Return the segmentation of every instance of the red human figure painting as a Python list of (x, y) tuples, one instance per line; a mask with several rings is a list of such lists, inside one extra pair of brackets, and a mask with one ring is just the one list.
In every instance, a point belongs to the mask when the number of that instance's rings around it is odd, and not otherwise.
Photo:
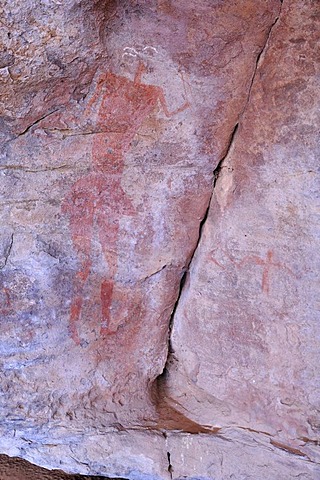
[(254, 255), (250, 256), (246, 256), (239, 264), (239, 266), (252, 262), (254, 264), (262, 267), (262, 277), (261, 286), (262, 290), (265, 294), (269, 294), (270, 288), (270, 268), (274, 267), (285, 270), (294, 276), (293, 272), (285, 265), (282, 263), (274, 261), (274, 254), (272, 250), (268, 250), (265, 259)]
[(74, 279), (74, 295), (70, 310), (70, 330), (73, 340), (79, 345), (78, 325), (83, 309), (83, 297), (85, 285), (92, 271), (92, 241), (95, 227), (107, 266), (107, 275), (100, 283), (100, 335), (104, 336), (114, 333), (117, 328), (113, 326), (110, 314), (113, 296), (117, 287), (115, 280), (118, 259), (117, 252), (117, 244), (119, 233), (119, 221), (123, 215), (134, 216), (135, 212), (132, 202), (121, 186), (122, 175), (125, 167), (125, 154), (129, 150), (131, 142), (148, 115), (159, 105), (167, 117), (177, 114), (188, 107), (188, 101), (171, 113), (167, 107), (163, 91), (160, 87), (142, 83), (142, 76), (145, 71), (144, 65), (140, 62), (134, 80), (108, 72), (100, 77), (97, 88), (88, 105), (87, 110), (97, 104), (98, 113), (94, 128), (95, 133), (92, 144), (92, 172), (76, 181), (63, 203), (62, 210), (69, 218), (72, 241), (80, 263), (80, 268)]
[[(275, 267), (287, 271), (290, 275), (295, 276), (291, 269), (284, 264), (280, 262), (274, 261), (274, 254), (272, 250), (268, 250), (266, 254), (266, 258), (262, 258), (256, 255), (249, 255), (244, 257), (241, 261), (237, 262), (233, 259), (230, 256), (225, 250), (223, 250), (224, 256), (228, 261), (238, 269), (249, 263), (262, 267), (262, 273), (261, 286), (262, 292), (268, 295), (270, 291), (270, 269)], [(223, 270), (226, 270), (227, 268), (224, 264), (220, 263), (214, 256), (215, 252), (211, 252), (209, 259), (212, 262)]]

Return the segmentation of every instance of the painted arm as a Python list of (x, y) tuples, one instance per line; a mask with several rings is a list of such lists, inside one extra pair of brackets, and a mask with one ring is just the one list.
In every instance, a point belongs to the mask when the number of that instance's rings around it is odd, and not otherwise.
[(163, 91), (159, 89), (159, 95), (158, 97), (163, 110), (166, 116), (169, 118), (183, 111), (189, 107), (190, 107), (190, 104), (188, 100), (186, 100), (184, 104), (183, 104), (175, 110), (171, 111), (169, 111)]

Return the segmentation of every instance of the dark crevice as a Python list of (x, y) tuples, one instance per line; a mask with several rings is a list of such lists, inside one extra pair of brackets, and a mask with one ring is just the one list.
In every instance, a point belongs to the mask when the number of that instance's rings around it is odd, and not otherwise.
[(164, 265), (154, 272), (151, 273), (146, 276), (141, 280), (138, 281), (142, 282), (146, 282), (144, 281), (148, 280), (157, 275), (167, 268), (169, 266), (166, 264)]
[(212, 193), (210, 199), (209, 206), (207, 212), (208, 212), (210, 207), (211, 201), (217, 181), (221, 173), (225, 160), (229, 154), (229, 153), (234, 142), (235, 137), (238, 130), (239, 124), (239, 122), (237, 122), (232, 131), (229, 140), (226, 150), (226, 152), (221, 159), (213, 173), (213, 188)]
[(45, 114), (25, 128), (22, 132), (18, 133), (18, 136), (20, 136), (24, 135), (30, 131), (32, 127), (36, 126), (37, 125), (43, 120), (59, 110), (58, 108), (57, 108)]
[(80, 131), (78, 132), (74, 130), (66, 129), (60, 129), (56, 128), (50, 129), (51, 128), (47, 128), (44, 130), (48, 133), (53, 134), (60, 133), (64, 138), (68, 137), (83, 136), (93, 135), (104, 134), (109, 133), (107, 134), (114, 133), (122, 133), (118, 131), (111, 132), (113, 131), (111, 130), (100, 130), (84, 131)]
[(22, 171), (26, 173), (34, 173), (54, 171), (59, 170), (64, 170), (62, 171), (69, 169), (68, 165), (64, 164), (59, 166), (53, 167), (48, 167), (36, 169), (28, 168), (22, 165), (16, 165), (10, 164), (12, 165), (5, 165), (1, 167), (0, 166), (0, 171), (14, 170), (21, 171)]
[(167, 452), (168, 466), (168, 471), (170, 475), (171, 480), (173, 477), (173, 468), (171, 462), (171, 456), (170, 452)]
[(280, 17), (281, 7), (279, 14), (269, 28), (266, 40), (263, 46), (258, 53), (249, 86), (246, 100), (243, 107), (238, 116), (238, 120), (232, 130), (226, 148), (213, 173), (213, 181), (212, 192), (204, 215), (200, 223), (198, 239), (194, 249), (188, 262), (182, 273), (178, 295), (171, 316), (169, 324), (169, 338), (168, 342), (169, 346), (169, 354), (172, 353), (172, 348), (170, 340), (174, 317), (179, 303), (186, 280), (189, 269), (199, 245), (200, 241), (201, 241), (203, 229), (208, 217), (212, 198), (217, 181), (221, 173), (225, 161), (233, 145), (238, 130), (239, 124), (248, 105), (250, 100), (253, 85), (259, 65), (261, 59), (266, 50), (273, 29)]
[(1, 265), (0, 269), (6, 268), (4, 267), (6, 266), (10, 255), (12, 250), (13, 244), (14, 236), (15, 235), (11, 234), (10, 242), (9, 243), (4, 254), (4, 262), (2, 266)]
[[(235, 136), (238, 129), (238, 121), (232, 131), (224, 154), (217, 166), (213, 172), (213, 176), (212, 191), (209, 199), (208, 204), (203, 217), (200, 222), (199, 228), (199, 232), (196, 244), (191, 255), (187, 264), (182, 272), (182, 276), (180, 281), (178, 295), (170, 318), (168, 330), (168, 353), (169, 355), (174, 353), (171, 343), (171, 334), (173, 326), (173, 322), (178, 305), (180, 301), (181, 297), (187, 278), (189, 271), (190, 266), (193, 261), (195, 254), (197, 250), (202, 237), (203, 229), (208, 217), (209, 212), (212, 198), (216, 184), (218, 178), (220, 174), (223, 167), (223, 163), (228, 155), (232, 145), (234, 141)], [(167, 362), (164, 369), (165, 370)]]

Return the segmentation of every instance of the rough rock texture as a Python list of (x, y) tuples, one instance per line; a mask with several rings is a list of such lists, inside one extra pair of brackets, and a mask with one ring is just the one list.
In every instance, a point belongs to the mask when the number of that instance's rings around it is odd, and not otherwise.
[[(61, 471), (57, 470), (53, 471), (38, 467), (24, 460), (16, 458), (12, 458), (5, 455), (0, 455), (0, 480), (115, 480), (115, 479), (98, 476), (69, 475)], [(125, 480), (123, 479), (116, 479), (119, 480)]]
[(244, 431), (260, 432), (267, 442), (310, 461), (319, 461), (316, 445), (319, 437), (319, 319), (317, 304), (320, 292), (318, 283), (319, 209), (318, 197), (319, 141), (317, 134), (320, 119), (319, 106), (315, 100), (319, 92), (319, 57), (315, 47), (319, 39), (319, 3), (293, 1), (284, 3), (280, 18), (270, 36), (265, 53), (259, 63), (247, 106), (241, 118), (228, 155), (220, 168), (207, 220), (204, 226), (200, 243), (191, 265), (174, 318), (171, 339), (172, 352), (164, 387), (171, 402), (184, 414), (199, 424), (223, 429), (227, 426)]
[(0, 452), (23, 457), (39, 465), (79, 473), (139, 479), (192, 478), (317, 478), (319, 411), (316, 304), (316, 213), (317, 128), (319, 115), (315, 99), (319, 88), (317, 45), (319, 38), (320, 3), (311, 0), (177, 1), (99, 1), (6, 2), (1, 9), (2, 51), (0, 55), (1, 94), (1, 163), (2, 229), (0, 233), (1, 423)]

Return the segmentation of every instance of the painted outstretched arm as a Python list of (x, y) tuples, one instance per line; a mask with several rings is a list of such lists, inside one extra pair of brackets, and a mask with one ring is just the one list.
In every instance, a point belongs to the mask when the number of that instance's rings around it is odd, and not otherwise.
[(163, 92), (161, 91), (159, 94), (159, 100), (163, 110), (166, 116), (169, 118), (185, 110), (189, 107), (190, 107), (190, 104), (188, 100), (186, 100), (184, 104), (183, 104), (175, 110), (171, 111), (169, 111)]
[(190, 102), (187, 98), (186, 83), (182, 75), (180, 73), (182, 81), (186, 100), (185, 101), (181, 106), (176, 109), (172, 111), (170, 111), (167, 105), (165, 97), (163, 92), (162, 89), (159, 89), (159, 95), (158, 97), (162, 108), (166, 116), (169, 118), (185, 110), (191, 106)]

